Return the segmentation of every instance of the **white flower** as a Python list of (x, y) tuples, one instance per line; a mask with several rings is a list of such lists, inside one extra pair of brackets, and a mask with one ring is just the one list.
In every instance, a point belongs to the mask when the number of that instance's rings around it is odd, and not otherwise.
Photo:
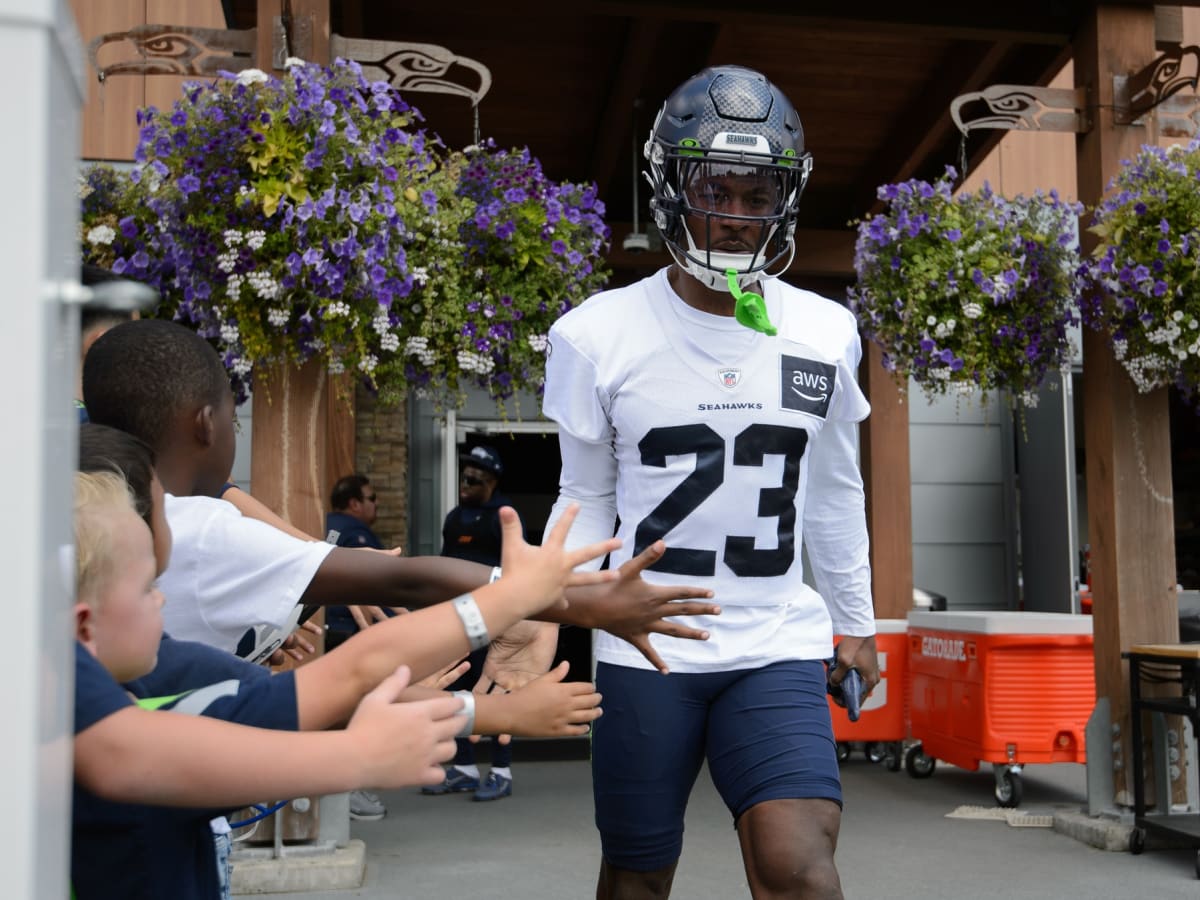
[(240, 297), (240, 292), (244, 279), (239, 275), (233, 274), (227, 279), (226, 290), (229, 298), (236, 302)]
[(232, 273), (236, 266), (238, 259), (238, 253), (236, 249), (230, 249), (218, 255), (217, 260), (217, 265), (219, 269), (227, 274)]
[(494, 368), (494, 361), (489, 357), (463, 350), (458, 352), (457, 359), (460, 368), (466, 371), (479, 373), (485, 375), (490, 373)]
[(227, 248), (236, 247), (242, 243), (243, 237), (239, 231), (231, 229), (223, 232), (223, 240)]
[(341, 374), (345, 372), (345, 364), (339, 359), (335, 358), (331, 358), (328, 363), (328, 370), (330, 374)]
[(269, 76), (261, 70), (256, 68), (251, 68), (240, 71), (235, 78), (238, 84), (245, 86), (261, 83), (265, 83), (269, 80)]
[(974, 320), (982, 316), (984, 311), (982, 305), (976, 302), (968, 302), (963, 304), (963, 313), (966, 318)]
[(98, 225), (90, 229), (87, 233), (86, 238), (89, 243), (93, 244), (110, 245), (116, 236), (115, 230), (107, 225)]
[(926, 324), (929, 326), (935, 326), (937, 323), (937, 319), (935, 315), (931, 315), (927, 317)]
[(327, 318), (333, 318), (341, 316), (349, 316), (351, 311), (349, 305), (342, 301), (334, 301), (327, 306), (325, 314)]
[(366, 354), (359, 362), (358, 366), (359, 370), (367, 374), (372, 373), (378, 364), (378, 358), (373, 354)]
[(222, 323), (220, 331), (220, 336), (222, 341), (228, 344), (233, 344), (237, 342), (239, 338), (239, 331), (236, 325), (226, 323)]
[(527, 341), (532, 350), (539, 352), (545, 352), (548, 345), (548, 339), (546, 334), (532, 334), (527, 337)]
[(399, 337), (393, 333), (383, 334), (380, 340), (380, 344), (382, 349), (389, 352), (395, 352), (399, 347)]
[(245, 237), (246, 244), (253, 250), (259, 250), (263, 245), (266, 238), (266, 233), (262, 230), (252, 230)]
[(289, 319), (289, 311), (285, 308), (279, 308), (277, 307), (268, 309), (268, 322), (274, 327), (282, 327), (286, 325)]
[(278, 293), (279, 286), (270, 273), (263, 271), (247, 272), (246, 279), (259, 297), (265, 300), (274, 299)]
[(290, 69), (296, 67), (302, 67), (307, 64), (306, 61), (299, 57), (289, 56), (284, 62), (284, 69)]

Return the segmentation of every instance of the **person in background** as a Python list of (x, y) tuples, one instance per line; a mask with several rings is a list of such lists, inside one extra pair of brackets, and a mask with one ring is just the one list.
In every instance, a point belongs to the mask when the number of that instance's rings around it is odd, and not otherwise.
[[(371, 528), (377, 518), (378, 496), (367, 477), (358, 473), (344, 476), (335, 483), (330, 496), (331, 512), (327, 513), (325, 521), (326, 541), (334, 546), (384, 550), (384, 544)], [(360, 622), (347, 605), (326, 606), (325, 639), (326, 652), (334, 649), (370, 623), (365, 618)], [(386, 806), (375, 792), (367, 790), (356, 790), (349, 794), (349, 814), (352, 819), (362, 821), (376, 821), (387, 815)], [(360, 618), (364, 612), (357, 610)]]
[[(504, 469), (502, 460), (495, 448), (479, 445), (460, 457), (459, 503), (447, 516), (443, 525), (441, 555), (468, 560), (492, 566), (499, 565), (501, 547), (500, 508), (512, 504), (497, 491)], [(482, 781), (476, 759), (476, 745), (465, 739), (459, 739), (454, 760), (441, 784), (423, 787), (422, 793), (433, 795), (472, 792), (475, 801), (492, 801), (512, 794), (511, 745), (497, 740), (491, 743), (491, 764), (487, 778)], [(450, 689), (470, 690), (475, 687), (484, 669), (486, 650), (478, 650), (469, 655), (470, 670)]]

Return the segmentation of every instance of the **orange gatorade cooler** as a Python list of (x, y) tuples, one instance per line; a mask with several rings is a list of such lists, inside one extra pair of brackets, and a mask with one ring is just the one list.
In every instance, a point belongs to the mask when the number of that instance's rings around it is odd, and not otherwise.
[(1084, 615), (993, 611), (912, 611), (908, 620), (911, 737), (917, 742), (906, 752), (905, 765), (912, 777), (928, 777), (939, 759), (968, 770), (977, 770), (981, 761), (994, 764), (997, 801), (1003, 806), (1018, 806), (1021, 796), (1020, 771), (1025, 763), (1086, 762), (1085, 728), (1095, 703), (1092, 617)]
[(876, 641), (881, 681), (862, 705), (858, 722), (850, 722), (846, 709), (829, 700), (839, 760), (844, 761), (850, 756), (852, 743), (863, 743), (866, 757), (875, 762), (883, 760), (892, 771), (899, 771), (902, 759), (902, 745), (908, 734), (907, 710), (908, 646), (907, 621), (899, 619), (876, 620)]

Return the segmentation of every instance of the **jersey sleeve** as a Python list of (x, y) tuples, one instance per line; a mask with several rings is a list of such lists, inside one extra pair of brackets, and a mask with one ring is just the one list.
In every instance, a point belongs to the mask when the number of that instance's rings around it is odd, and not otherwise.
[[(609, 397), (600, 384), (596, 364), (580, 351), (560, 326), (561, 320), (551, 330), (551, 352), (548, 358), (543, 413), (559, 424), (559, 441), (562, 464), (558, 497), (545, 527), (547, 534), (572, 502), (581, 507), (567, 538), (568, 549), (611, 538), (615, 527), (617, 467), (614, 449), (615, 433), (609, 417)], [(581, 568), (597, 569), (602, 561), (594, 560)]]
[(841, 390), (828, 419), (813, 447), (809, 472), (809, 486), (805, 503), (803, 533), (817, 588), (829, 609), (836, 635), (867, 636), (875, 633), (864, 488), (857, 461), (858, 445), (857, 423), (868, 415), (870, 407), (857, 382), (857, 370), (861, 355), (861, 343), (856, 330), (838, 366)]
[[(578, 503), (580, 508), (566, 541), (567, 548), (572, 549), (608, 539), (613, 536), (616, 518), (616, 489), (617, 465), (612, 445), (583, 441), (564, 431), (559, 434), (562, 463), (559, 494), (548, 519), (545, 531), (549, 532), (571, 503)], [(579, 567), (586, 570), (596, 570), (603, 563), (601, 558)]]
[(838, 365), (837, 379), (841, 387), (830, 413), (830, 418), (837, 421), (855, 423), (866, 419), (870, 411), (870, 405), (857, 382), (857, 375), (862, 356), (862, 345), (856, 329), (851, 331), (851, 338)]
[(613, 435), (609, 414), (609, 397), (600, 384), (596, 364), (579, 349), (565, 330), (560, 328), (561, 320), (550, 330), (550, 353), (547, 360), (543, 412), (564, 430), (584, 441), (599, 443), (611, 443)]

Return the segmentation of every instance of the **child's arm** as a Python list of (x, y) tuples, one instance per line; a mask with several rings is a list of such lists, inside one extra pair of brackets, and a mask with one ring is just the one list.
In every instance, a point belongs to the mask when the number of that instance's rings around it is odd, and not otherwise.
[[(393, 702), (408, 686), (410, 672), (402, 666), (363, 699), (345, 730), (304, 734), (253, 728), (212, 719), (128, 706), (101, 719), (75, 736), (74, 765), (76, 782), (92, 793), (112, 801), (186, 807), (237, 807), (270, 798), (336, 793), (363, 787), (383, 788), (436, 783), (445, 778), (440, 763), (454, 756), (454, 737), (462, 727), (461, 699), (449, 695), (408, 703)], [(231, 752), (236, 754), (237, 765), (230, 765)]]
[(241, 512), (244, 516), (262, 521), (292, 536), (305, 541), (314, 541), (318, 539), (292, 525), (260, 501), (235, 486), (229, 486), (221, 495), (222, 499), (230, 503)]
[[(585, 735), (589, 729), (589, 723), (600, 717), (602, 711), (599, 705), (601, 697), (590, 682), (564, 682), (570, 665), (564, 660), (556, 667), (517, 690), (475, 694), (476, 711), (474, 733), (478, 735), (500, 735), (505, 744), (511, 735), (526, 737), (560, 737)], [(426, 699), (446, 694), (420, 686), (412, 686), (400, 697), (402, 701)]]
[[(464, 657), (472, 649), (462, 621), (451, 603), (442, 603), (374, 626), (354, 636), (332, 652), (295, 671), (300, 728), (304, 730), (328, 727), (343, 720), (363, 694), (401, 663), (409, 666), (418, 680), (454, 659)], [(576, 565), (620, 546), (615, 538), (572, 551), (564, 551), (564, 541), (575, 514), (574, 508), (550, 531), (541, 547), (530, 545), (523, 539), (519, 519), (514, 510), (505, 506), (500, 512), (503, 531), (502, 561), (505, 577), (472, 591), (489, 635), (498, 635), (519, 620), (562, 602), (566, 583)], [(616, 573), (593, 573), (606, 578), (616, 578)]]
[[(606, 630), (635, 645), (658, 669), (663, 667), (647, 638), (654, 632), (685, 639), (707, 639), (707, 632), (679, 624), (677, 617), (720, 614), (720, 607), (711, 602), (712, 590), (687, 586), (651, 584), (642, 579), (641, 572), (660, 558), (666, 548), (660, 540), (620, 567), (620, 578), (596, 581), (595, 573), (575, 573), (567, 589), (568, 606), (541, 610), (532, 619)], [(485, 585), (491, 576), (491, 567), (451, 557), (420, 557), (394, 558), (378, 553), (363, 554), (351, 548), (335, 548), (324, 558), (301, 598), (301, 603), (321, 605), (342, 603), (348, 595), (386, 606), (424, 608)], [(510, 577), (506, 566), (503, 577)]]

